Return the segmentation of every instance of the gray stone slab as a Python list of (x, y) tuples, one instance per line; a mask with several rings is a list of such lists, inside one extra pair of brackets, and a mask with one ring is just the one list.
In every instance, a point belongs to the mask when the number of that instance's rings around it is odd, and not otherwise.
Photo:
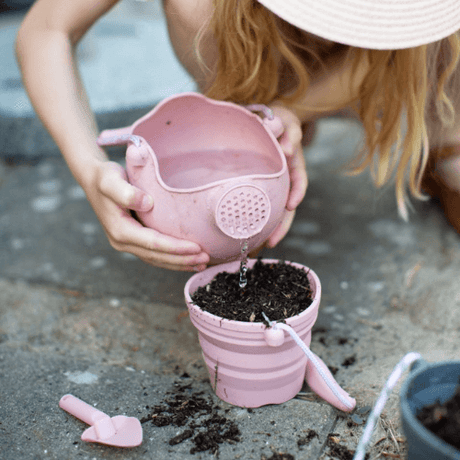
[[(134, 0), (123, 0), (92, 27), (79, 45), (77, 54), (79, 67), (91, 105), (96, 115), (100, 130), (129, 125), (150, 110), (162, 99), (176, 93), (196, 90), (196, 85), (177, 60), (170, 42), (164, 17), (160, 2), (141, 2)], [(24, 156), (28, 158), (39, 158), (43, 156), (60, 155), (56, 145), (37, 118), (22, 83), (14, 52), (14, 43), (24, 13), (13, 13), (0, 16), (0, 108), (0, 157)]]
[[(146, 427), (146, 444), (138, 450), (121, 454), (103, 447), (83, 444), (78, 439), (84, 426), (56, 408), (57, 400), (70, 389), (104, 407), (145, 414), (145, 406), (165, 397), (166, 387), (185, 372), (192, 376), (197, 388), (212, 396), (195, 331), (186, 314), (182, 291), (189, 274), (170, 272), (148, 266), (110, 247), (94, 214), (61, 158), (49, 157), (41, 160), (3, 163), (0, 170), (0, 362), (0, 384), (9, 405), (1, 401), (2, 441), (8, 454), (24, 444), (24, 458), (46, 458), (44, 451), (51, 446), (54, 458), (101, 458), (112, 454), (125, 458), (186, 458), (192, 444), (184, 442), (171, 449), (166, 441), (178, 431), (171, 427)], [(339, 173), (360, 142), (361, 130), (353, 121), (331, 119), (320, 122), (314, 143), (305, 152), (310, 180), (309, 188), (290, 233), (276, 249), (264, 251), (263, 255), (303, 263), (318, 273), (324, 290), (318, 320), (314, 327), (311, 348), (334, 370), (337, 381), (358, 400), (358, 408), (372, 406), (394, 365), (408, 351), (419, 351), (427, 361), (458, 359), (458, 324), (460, 239), (435, 205), (417, 202), (408, 224), (398, 218), (392, 189), (376, 192), (366, 174), (355, 179)], [(221, 446), (221, 458), (270, 458), (273, 452), (288, 452), (297, 459), (333, 459), (327, 439), (332, 432), (336, 443), (353, 451), (364, 426), (354, 425), (351, 417), (337, 412), (305, 388), (299, 400), (250, 412), (230, 409), (231, 418), (243, 427), (243, 442)], [(393, 393), (382, 419), (384, 439), (370, 450), (372, 459), (384, 451), (396, 456), (405, 449), (398, 418), (398, 392)], [(68, 380), (79, 372), (99, 376), (89, 387)], [(311, 428), (320, 435), (305, 446), (297, 444)], [(67, 429), (54, 440), (50, 433), (63, 423)], [(149, 403), (144, 400), (143, 389), (148, 387)], [(194, 458), (208, 458), (209, 454), (195, 454)], [(20, 410), (12, 411), (13, 404), (19, 404)], [(114, 157), (123, 162), (119, 153)]]
[[(161, 459), (216, 458), (211, 452), (191, 454), (193, 439), (171, 446), (168, 441), (195, 423), (202, 425), (203, 418), (193, 417), (184, 427), (170, 426), (156, 427), (148, 419), (155, 405), (161, 405), (176, 392), (175, 384), (191, 386), (185, 394), (203, 397), (219, 408), (215, 411), (237, 425), (241, 433), (240, 442), (222, 444), (219, 448), (219, 458), (228, 460), (237, 458), (260, 459), (262, 455), (271, 456), (273, 452), (289, 452), (297, 458), (316, 458), (322, 450), (325, 440), (335, 423), (337, 411), (321, 401), (294, 399), (282, 405), (275, 405), (249, 410), (232, 406), (217, 399), (213, 393), (202, 362), (196, 336), (188, 318), (178, 316), (177, 309), (166, 305), (152, 304), (125, 299), (86, 299), (69, 292), (31, 286), (26, 283), (0, 280), (1, 298), (0, 309), (0, 383), (2, 390), (0, 409), (0, 438), (1, 458), (5, 460), (47, 458), (55, 459), (102, 458), (157, 458)], [(58, 408), (59, 399), (69, 392), (108, 414), (133, 416), (142, 420), (144, 441), (139, 448), (119, 449), (81, 441), (80, 437), (86, 425)], [(305, 439), (310, 430), (315, 430), (316, 436), (310, 440)], [(195, 430), (196, 435), (206, 430), (202, 427)]]

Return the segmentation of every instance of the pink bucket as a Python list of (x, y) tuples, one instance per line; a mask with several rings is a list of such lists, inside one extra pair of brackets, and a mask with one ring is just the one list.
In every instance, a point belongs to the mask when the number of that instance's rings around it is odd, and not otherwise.
[(137, 213), (143, 224), (165, 234), (197, 243), (210, 255), (212, 264), (235, 260), (241, 254), (241, 240), (248, 240), (248, 252), (258, 247), (268, 238), (283, 218), (289, 190), (289, 174), (285, 157), (276, 139), (283, 131), (281, 120), (273, 115), (267, 107), (258, 105), (248, 107), (267, 115), (262, 119), (246, 108), (232, 103), (212, 100), (196, 93), (184, 93), (164, 99), (150, 112), (129, 127), (103, 131), (97, 140), (100, 146), (127, 144), (126, 165), (129, 182), (151, 195), (154, 200), (153, 210)]
[[(229, 320), (211, 314), (202, 310), (192, 302), (191, 296), (198, 287), (205, 286), (220, 272), (236, 273), (239, 269), (239, 262), (233, 262), (209, 268), (192, 276), (185, 285), (185, 298), (193, 325), (197, 328), (203, 355), (210, 377), (210, 382), (217, 396), (228, 403), (243, 407), (258, 407), (269, 404), (280, 404), (293, 398), (300, 390), (306, 377), (311, 389), (343, 411), (351, 411), (355, 403), (336, 383), (326, 366), (317, 356), (309, 352), (315, 366), (291, 336), (284, 331), (266, 327), (262, 322), (254, 323)], [(290, 263), (296, 267), (307, 271), (313, 294), (313, 302), (304, 312), (286, 320), (286, 324), (294, 330), (298, 338), (308, 347), (311, 341), (311, 330), (317, 318), (321, 295), (321, 285), (318, 277), (313, 271), (302, 265)], [(255, 265), (256, 259), (249, 259), (248, 269)], [(264, 259), (263, 263), (276, 263), (278, 260)], [(324, 373), (330, 385), (326, 386), (324, 380)], [(322, 378), (318, 373), (318, 364), (321, 372)]]

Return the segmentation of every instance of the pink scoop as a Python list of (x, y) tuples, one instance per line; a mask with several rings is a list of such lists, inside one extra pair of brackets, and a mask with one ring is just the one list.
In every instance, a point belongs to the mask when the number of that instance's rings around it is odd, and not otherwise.
[(272, 233), (283, 218), (289, 190), (289, 175), (285, 157), (276, 138), (284, 132), (281, 120), (275, 117), (267, 107), (259, 105), (250, 106), (254, 111), (263, 112), (267, 115), (262, 119), (246, 108), (227, 102), (215, 101), (196, 93), (184, 93), (164, 99), (150, 112), (129, 127), (103, 131), (97, 140), (100, 146), (127, 144), (126, 166), (129, 182), (151, 195), (155, 201), (152, 211), (137, 213), (143, 224), (171, 236), (196, 242), (211, 256), (211, 264), (236, 259), (241, 255), (241, 240), (248, 240), (249, 252), (262, 244)]
[(88, 442), (95, 442), (118, 447), (132, 447), (139, 446), (142, 442), (143, 437), (141, 424), (135, 417), (117, 416), (111, 418), (106, 414), (96, 409), (73, 395), (67, 394), (61, 398), (59, 405), (62, 409), (73, 415), (91, 426), (85, 430), (81, 437), (82, 440)]

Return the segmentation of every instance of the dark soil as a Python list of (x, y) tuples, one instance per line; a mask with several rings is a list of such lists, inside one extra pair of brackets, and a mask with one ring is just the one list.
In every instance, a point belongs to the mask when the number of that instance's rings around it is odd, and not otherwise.
[(282, 261), (277, 263), (267, 264), (258, 260), (252, 269), (247, 270), (247, 286), (241, 289), (239, 285), (239, 272), (235, 273), (221, 272), (207, 285), (196, 290), (191, 297), (194, 303), (202, 309), (214, 315), (232, 320), (248, 322), (265, 322), (262, 312), (272, 321), (281, 321), (301, 313), (312, 304), (313, 293), (308, 279), (307, 272)]
[(423, 407), (416, 415), (418, 419), (425, 427), (447, 443), (460, 450), (460, 384), (459, 384), (453, 397), (442, 404), (438, 401), (436, 403)]
[(319, 438), (319, 436), (317, 432), (311, 429), (310, 429), (307, 434), (307, 435), (298, 439), (297, 444), (300, 450), (303, 446), (310, 444), (309, 443), (315, 438)]
[[(326, 445), (329, 449), (328, 455), (334, 459), (345, 460), (353, 460), (355, 452), (349, 450), (345, 445), (339, 444), (335, 439), (341, 435), (334, 433), (329, 433), (327, 440)], [(365, 460), (369, 460), (369, 454), (365, 454)]]
[(355, 356), (352, 356), (345, 358), (341, 365), (346, 368), (347, 368), (352, 365), (355, 364), (356, 360), (356, 358)]
[(292, 455), (288, 453), (282, 453), (275, 452), (272, 456), (268, 458), (264, 455), (262, 455), (261, 460), (295, 460), (295, 457)]
[[(240, 441), (241, 432), (236, 424), (225, 417), (219, 410), (219, 406), (215, 405), (210, 398), (205, 398), (202, 392), (194, 392), (191, 384), (176, 383), (173, 391), (167, 393), (165, 401), (160, 405), (154, 406), (150, 414), (142, 419), (141, 423), (150, 422), (158, 427), (171, 425), (185, 428), (182, 432), (170, 439), (169, 444), (173, 446), (190, 439), (193, 445), (190, 451), (191, 455), (197, 452), (210, 451), (214, 454), (218, 453), (220, 443), (235, 443)], [(188, 378), (187, 374), (184, 378)]]

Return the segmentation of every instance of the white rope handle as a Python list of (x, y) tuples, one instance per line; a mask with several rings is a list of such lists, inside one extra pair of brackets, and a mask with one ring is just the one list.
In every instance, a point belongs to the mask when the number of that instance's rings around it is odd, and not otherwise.
[(354, 456), (352, 460), (363, 460), (365, 455), (366, 449), (369, 443), (378, 419), (389, 397), (391, 392), (405, 371), (417, 360), (421, 359), (421, 355), (415, 352), (411, 352), (406, 354), (395, 367), (389, 377), (369, 417)]
[(334, 395), (345, 407), (352, 409), (353, 405), (338, 392), (335, 384), (331, 380), (324, 372), (316, 357), (305, 344), (297, 334), (293, 328), (286, 324), (270, 321), (263, 311), (262, 314), (265, 319), (274, 330), (278, 329), (282, 329), (288, 332), (296, 343), (302, 350), (306, 355), (307, 357), (315, 367), (323, 380)]

